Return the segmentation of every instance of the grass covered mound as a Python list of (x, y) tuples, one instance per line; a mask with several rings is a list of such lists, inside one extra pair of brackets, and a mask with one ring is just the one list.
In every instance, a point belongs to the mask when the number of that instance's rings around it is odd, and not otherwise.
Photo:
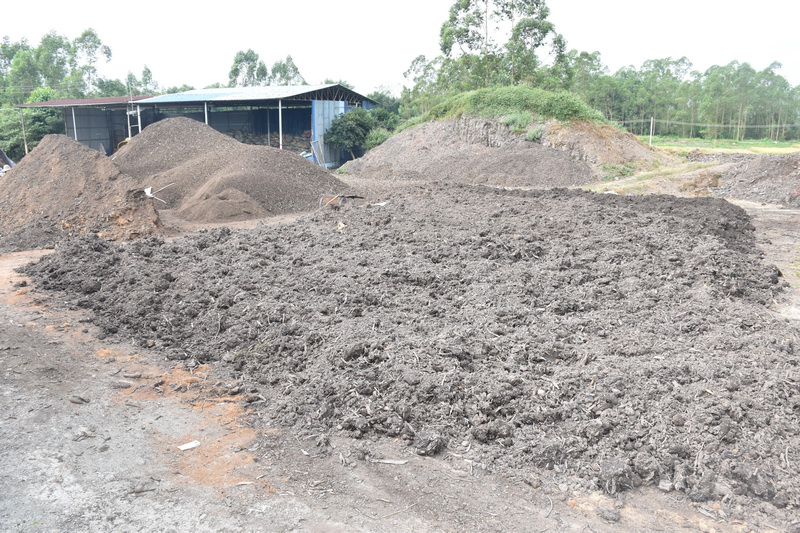
[(582, 120), (606, 122), (601, 113), (587, 104), (576, 95), (561, 91), (554, 92), (527, 86), (504, 87), (480, 89), (455, 95), (435, 106), (428, 112), (408, 122), (405, 127), (428, 121), (460, 117), (464, 115), (483, 118), (500, 120), (518, 130), (523, 130), (535, 122), (545, 122), (552, 119), (561, 121)]

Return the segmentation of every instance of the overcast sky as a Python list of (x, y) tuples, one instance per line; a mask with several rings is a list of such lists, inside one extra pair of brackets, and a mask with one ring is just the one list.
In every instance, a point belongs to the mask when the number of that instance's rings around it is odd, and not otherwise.
[[(43, 3), (6, 2), (2, 10), (2, 35), (17, 41), (24, 37), (34, 46), (51, 29), (72, 40), (85, 29), (93, 28), (113, 53), (112, 61), (99, 67), (105, 77), (124, 79), (130, 71), (139, 77), (145, 64), (162, 87), (189, 85), (199, 88), (215, 83), (226, 83), (236, 51), (253, 49), (268, 66), (290, 54), (307, 81), (314, 85), (328, 78), (348, 81), (363, 95), (383, 86), (397, 92), (406, 82), (402, 74), (420, 53), (430, 58), (439, 54), (438, 31), (454, 0), (403, 0), (399, 2), (307, 0), (301, 2), (223, 3), (204, 4), (146, 0), (119, 4), (98, 1), (60, 2), (49, 0)], [(640, 67), (645, 60), (687, 57), (698, 71), (737, 60), (762, 70), (775, 60), (783, 64), (779, 72), (794, 86), (800, 85), (800, 2), (794, 0), (747, 2), (740, 0), (672, 0), (666, 3), (641, 0), (548, 0), (550, 19), (567, 40), (568, 47), (584, 51), (598, 51), (611, 73), (624, 66)]]

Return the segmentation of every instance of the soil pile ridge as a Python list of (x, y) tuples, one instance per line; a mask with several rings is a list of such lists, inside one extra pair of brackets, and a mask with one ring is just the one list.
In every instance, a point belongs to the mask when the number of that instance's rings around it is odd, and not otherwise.
[(782, 155), (767, 154), (750, 157), (733, 166), (721, 176), (721, 186), (715, 189), (714, 193), (718, 196), (737, 198), (757, 202), (782, 205), (788, 207), (800, 207), (800, 152)]
[(157, 213), (135, 180), (125, 174), (106, 156), (79, 143), (64, 135), (48, 135), (15, 167), (4, 176), (0, 193), (0, 251), (12, 251), (52, 247), (61, 240), (91, 232), (113, 240), (121, 240), (161, 233), (161, 227)]
[(389, 181), (402, 180), (417, 180), (505, 187), (535, 188), (570, 187), (594, 183), (608, 165), (634, 164), (639, 167), (650, 168), (655, 162), (666, 163), (670, 158), (643, 145), (633, 136), (610, 126), (602, 126), (586, 123), (563, 124), (554, 122), (542, 126), (542, 142), (527, 141), (524, 134), (515, 133), (506, 125), (490, 120), (462, 117), (458, 119), (425, 123), (402, 131), (357, 160), (346, 163), (342, 168), (346, 174), (361, 178), (372, 178)]
[(259, 218), (272, 215), (305, 211), (315, 208), (322, 194), (340, 194), (347, 191), (347, 186), (332, 176), (327, 171), (296, 154), (265, 146), (246, 145), (195, 120), (181, 117), (161, 120), (145, 129), (118, 152), (115, 159), (122, 170), (139, 180), (142, 187), (151, 187), (165, 203), (157, 206), (166, 209), (176, 209), (180, 215), (188, 220), (203, 222), (221, 222)]
[(750, 220), (742, 209), (714, 198), (629, 197), (560, 189), (522, 192), (476, 187), (431, 186), (398, 193), (387, 204), (319, 211), (290, 225), (239, 231), (217, 229), (170, 242), (152, 237), (121, 247), (87, 236), (27, 269), (41, 289), (67, 291), (69, 302), (89, 310), (106, 333), (169, 351), (173, 357), (225, 362), (248, 388), (267, 399), (263, 406), (271, 420), (318, 434), (337, 432), (372, 439), (384, 436), (403, 439), (420, 454), (451, 453), (494, 470), (508, 469), (535, 486), (555, 479), (566, 487), (598, 487), (611, 493), (646, 484), (684, 492), (693, 502), (724, 499), (735, 508), (765, 501), (780, 507), (800, 505), (800, 481), (783, 453), (800, 448), (800, 433), (793, 414), (800, 402), (796, 327), (771, 315), (769, 304), (781, 294), (780, 272), (761, 262)]

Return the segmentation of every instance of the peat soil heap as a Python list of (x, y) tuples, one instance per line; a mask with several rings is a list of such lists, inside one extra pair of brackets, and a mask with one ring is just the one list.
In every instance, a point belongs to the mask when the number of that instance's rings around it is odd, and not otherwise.
[(732, 197), (757, 202), (783, 205), (781, 206), (796, 208), (800, 207), (800, 151), (790, 154), (780, 155), (766, 154), (744, 160), (733, 166), (721, 176), (721, 186), (713, 191), (717, 196)]
[(539, 143), (526, 141), (523, 135), (515, 135), (503, 124), (488, 120), (464, 118), (459, 120), (429, 122), (404, 130), (368, 152), (363, 157), (345, 164), (341, 169), (346, 175), (360, 178), (365, 177), (391, 182), (400, 180), (409, 181), (437, 181), (453, 183), (507, 187), (522, 187), (541, 188), (579, 186), (594, 182), (590, 164), (575, 160), (568, 151), (549, 148)]
[(269, 216), (310, 210), (318, 206), (320, 196), (324, 194), (342, 194), (348, 187), (325, 170), (297, 154), (269, 147), (243, 144), (203, 123), (183, 117), (162, 120), (149, 126), (129, 141), (113, 158), (122, 170), (139, 180), (142, 187), (150, 187), (163, 202), (156, 201), (158, 209), (175, 209), (180, 217), (191, 221), (212, 223), (261, 218)]
[(62, 297), (88, 311), (106, 336), (130, 339), (178, 357), (225, 364), (248, 392), (262, 395), (265, 419), (313, 434), (339, 433), (367, 439), (401, 438), (421, 454), (451, 453), (494, 471), (510, 470), (534, 486), (555, 480), (570, 488), (598, 487), (611, 493), (646, 484), (685, 492), (692, 501), (725, 500), (734, 510), (765, 501), (780, 507), (799, 505), (800, 479), (787, 450), (800, 450), (797, 418), (800, 395), (796, 328), (770, 310), (784, 286), (777, 268), (762, 263), (748, 215), (741, 209), (717, 198), (684, 199), (668, 196), (628, 197), (559, 189), (523, 192), (461, 186), (428, 186), (399, 193), (389, 203), (320, 211), (289, 225), (238, 231), (216, 229), (169, 242), (154, 237), (119, 246), (90, 236), (73, 242), (26, 269), (41, 289), (67, 292)]
[(4, 252), (53, 247), (59, 241), (91, 232), (112, 240), (123, 240), (161, 233), (161, 226), (157, 213), (135, 180), (124, 173), (106, 156), (79, 143), (64, 135), (48, 135), (15, 167), (3, 177), (0, 192), (0, 252)]
[(632, 135), (610, 126), (584, 122), (560, 123), (556, 121), (541, 125), (541, 139), (527, 141), (525, 133), (516, 133), (501, 122), (464, 116), (458, 119), (424, 123), (398, 133), (359, 159), (347, 163), (341, 168), (345, 174), (357, 178), (372, 178), (391, 183), (399, 181), (431, 181), (500, 187), (543, 188), (580, 186), (594, 183), (611, 168), (629, 165), (642, 168), (674, 162), (672, 157), (644, 145)]

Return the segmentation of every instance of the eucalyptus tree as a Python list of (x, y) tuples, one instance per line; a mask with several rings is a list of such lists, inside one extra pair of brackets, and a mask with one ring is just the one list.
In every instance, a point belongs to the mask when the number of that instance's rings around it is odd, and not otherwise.
[(288, 86), (293, 85), (305, 85), (306, 81), (301, 74), (291, 55), (287, 55), (285, 59), (276, 61), (272, 66), (268, 76), (266, 80), (268, 85)]
[(94, 29), (89, 28), (73, 41), (71, 50), (72, 56), (72, 72), (71, 77), (74, 84), (82, 84), (82, 90), (85, 94), (89, 94), (98, 89), (96, 82), (98, 78), (97, 65), (101, 58), (107, 62), (111, 60), (112, 54), (111, 48), (104, 44)]
[(229, 87), (243, 87), (264, 85), (269, 74), (268, 69), (257, 53), (250, 49), (246, 51), (240, 51), (235, 54), (232, 66), (229, 72)]
[(457, 0), (450, 8), (448, 20), (443, 23), (440, 30), (440, 48), (445, 58), (443, 69), (445, 76), (443, 82), (453, 82), (460, 90), (465, 83), (471, 89), (496, 85), (507, 85), (532, 80), (540, 63), (536, 51), (552, 38), (557, 48), (565, 48), (564, 39), (556, 34), (554, 25), (548, 19), (549, 11), (544, 0)]

